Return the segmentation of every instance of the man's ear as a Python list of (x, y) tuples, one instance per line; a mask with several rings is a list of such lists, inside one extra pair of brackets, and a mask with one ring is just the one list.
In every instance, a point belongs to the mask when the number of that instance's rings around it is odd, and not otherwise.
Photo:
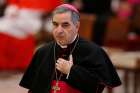
[(76, 24), (76, 27), (78, 33), (80, 27), (80, 23), (79, 20)]

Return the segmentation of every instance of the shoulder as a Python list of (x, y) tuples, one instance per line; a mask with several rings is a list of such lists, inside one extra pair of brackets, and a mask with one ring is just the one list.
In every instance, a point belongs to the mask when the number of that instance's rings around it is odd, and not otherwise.
[(37, 47), (34, 52), (34, 55), (38, 55), (42, 56), (46, 54), (47, 52), (48, 54), (50, 50), (51, 51), (53, 47), (54, 41), (47, 43), (45, 43)]
[(90, 52), (94, 53), (98, 53), (99, 52), (104, 51), (103, 48), (94, 43), (95, 42), (85, 40), (85, 39), (80, 38), (79, 43), (80, 41), (79, 45), (79, 49), (80, 47), (83, 51), (87, 52), (91, 53)]
[(49, 49), (53, 47), (54, 41), (51, 42), (42, 44), (41, 45), (37, 47), (35, 51), (44, 51)]

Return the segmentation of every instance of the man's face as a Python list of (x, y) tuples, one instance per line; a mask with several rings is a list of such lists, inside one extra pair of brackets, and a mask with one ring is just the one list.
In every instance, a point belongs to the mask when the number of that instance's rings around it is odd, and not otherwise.
[(72, 22), (71, 15), (71, 13), (69, 12), (64, 12), (66, 13), (62, 13), (56, 14), (54, 15), (52, 20), (53, 24), (53, 32), (52, 30), (53, 34), (53, 35), (55, 39), (58, 43), (62, 45), (66, 45), (72, 42), (72, 41), (75, 36), (75, 34), (76, 36), (79, 28), (79, 22), (76, 23), (76, 25)]

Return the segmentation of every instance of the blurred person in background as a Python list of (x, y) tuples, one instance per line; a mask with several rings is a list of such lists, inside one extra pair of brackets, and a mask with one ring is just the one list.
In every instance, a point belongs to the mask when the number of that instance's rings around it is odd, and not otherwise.
[(131, 6), (131, 10), (132, 10), (130, 18), (129, 17), (130, 23), (128, 33), (128, 50), (135, 51), (140, 50), (140, 0), (127, 0), (128, 2)]
[(54, 39), (55, 40), (47, 44), (45, 44), (36, 51), (34, 55), (31, 63), (26, 71), (23, 76), (20, 82), (20, 86), (29, 89), (29, 93), (102, 93), (104, 88), (108, 87), (112, 88), (120, 85), (122, 83), (121, 82), (115, 69), (111, 61), (105, 51), (97, 45), (95, 43), (87, 41), (79, 37), (78, 31), (80, 26), (80, 15), (77, 9), (73, 6), (69, 4), (63, 4), (61, 5), (56, 7), (52, 13), (52, 19), (53, 27), (52, 32)]
[(0, 0), (0, 16), (1, 18), (4, 14), (5, 9), (7, 5), (6, 0)]
[(129, 39), (134, 39), (139, 38), (140, 41), (140, 22), (139, 24), (140, 20), (140, 0), (128, 0), (128, 2), (132, 7), (132, 11), (130, 20), (131, 20), (130, 28), (128, 36), (131, 38)]
[(119, 20), (123, 20), (121, 21), (125, 20), (129, 20), (132, 14), (132, 5), (126, 0), (122, 0), (121, 2), (120, 0), (119, 7), (117, 13), (117, 18), (118, 16)]
[(42, 25), (42, 22), (41, 17), (44, 12), (49, 12), (53, 10), (54, 8), (55, 7), (61, 4), (62, 4), (62, 0), (21, 0), (7, 0), (7, 6), (3, 17), (1, 17), (0, 22), (0, 44), (1, 42), (0, 51), (0, 69), (5, 70), (21, 69), (25, 69), (28, 65), (31, 60), (33, 53), (36, 47), (36, 39), (35, 35), (39, 32)]
[(80, 11), (81, 13), (94, 14), (96, 16), (96, 20), (93, 26), (92, 37), (92, 41), (101, 46), (103, 45), (103, 40), (105, 35), (107, 24), (109, 19), (112, 14), (111, 6), (112, 2), (112, 0), (101, 0), (103, 1), (97, 0), (65, 0), (68, 2), (72, 4), (77, 7)]

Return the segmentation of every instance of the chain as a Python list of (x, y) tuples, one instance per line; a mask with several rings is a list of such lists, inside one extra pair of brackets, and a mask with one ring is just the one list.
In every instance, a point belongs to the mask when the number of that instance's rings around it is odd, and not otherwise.
[[(62, 74), (61, 72), (59, 77), (57, 76), (58, 74), (56, 69), (56, 65), (55, 66), (55, 72), (56, 76), (55, 74), (56, 78), (56, 82), (58, 82), (61, 78), (63, 76), (63, 72)], [(70, 54), (71, 55), (75, 49), (77, 44), (79, 40), (79, 35), (76, 37), (78, 37), (74, 45), (74, 46), (71, 51)], [(56, 43), (55, 41), (54, 50), (54, 60), (56, 64), (56, 53), (55, 51), (57, 50), (55, 49), (56, 47)]]

